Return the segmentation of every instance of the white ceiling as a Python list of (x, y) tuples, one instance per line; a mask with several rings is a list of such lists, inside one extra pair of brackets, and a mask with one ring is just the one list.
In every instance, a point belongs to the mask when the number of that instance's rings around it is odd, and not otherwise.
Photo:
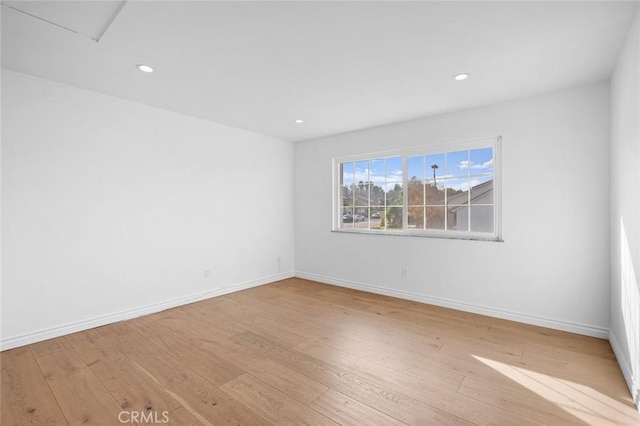
[[(608, 78), (637, 10), (639, 2), (306, 2), (127, 1), (98, 42), (3, 5), (2, 9), (2, 67), (260, 133), (296, 141), (572, 87)], [(82, 22), (92, 4), (104, 8), (104, 2), (77, 2), (64, 26), (71, 27)], [(134, 68), (141, 63), (152, 65), (157, 71), (148, 75)], [(460, 83), (453, 80), (454, 73), (471, 72), (471, 78)], [(48, 16), (55, 20), (57, 2), (47, 1)], [(301, 125), (292, 122), (298, 117), (306, 121)], [(39, 14), (37, 5), (30, 13)]]
[(65, 29), (90, 38), (95, 41), (99, 41), (126, 2), (126, 0), (98, 1), (87, 1), (83, 2), (73, 1), (36, 1), (14, 0), (2, 0), (2, 5), (29, 15), (34, 18), (42, 20)]

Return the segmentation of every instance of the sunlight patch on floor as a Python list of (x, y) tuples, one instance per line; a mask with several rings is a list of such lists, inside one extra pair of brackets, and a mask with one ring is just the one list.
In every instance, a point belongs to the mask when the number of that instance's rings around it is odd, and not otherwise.
[(580, 420), (591, 425), (638, 425), (639, 418), (633, 407), (626, 405), (607, 396), (587, 386), (566, 380), (478, 356), (472, 355), (475, 359), (517, 383), (523, 387), (541, 397)]

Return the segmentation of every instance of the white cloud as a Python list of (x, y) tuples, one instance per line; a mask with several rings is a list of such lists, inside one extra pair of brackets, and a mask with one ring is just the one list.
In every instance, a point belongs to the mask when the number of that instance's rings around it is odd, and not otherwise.
[[(388, 180), (384, 175), (376, 174), (376, 170), (372, 170), (368, 168), (363, 169), (355, 168), (354, 173), (350, 176), (346, 177), (351, 178), (356, 185), (360, 182), (371, 182), (376, 185), (381, 186), (385, 186), (387, 181), (402, 182), (403, 178), (403, 170), (393, 170), (389, 172)], [(394, 182), (391, 187), (395, 186)]]
[(461, 170), (465, 170), (470, 167), (471, 169), (482, 170), (489, 169), (493, 167), (493, 158), (481, 164), (475, 164), (472, 162), (467, 160), (459, 162), (459, 167)]

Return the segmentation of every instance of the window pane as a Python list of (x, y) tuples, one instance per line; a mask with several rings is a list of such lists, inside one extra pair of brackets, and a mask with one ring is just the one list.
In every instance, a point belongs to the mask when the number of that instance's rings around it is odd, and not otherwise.
[(445, 194), (444, 190), (445, 186), (445, 180), (437, 179), (434, 186), (433, 180), (428, 180), (425, 186), (426, 194), (426, 205), (444, 205), (445, 201)]
[(453, 204), (460, 205), (464, 204), (468, 204), (469, 191), (468, 190), (469, 186), (469, 182), (467, 178), (462, 178), (460, 179), (447, 179), (446, 183), (447, 189), (447, 204), (451, 205)]
[(471, 232), (494, 232), (493, 215), (493, 206), (475, 206), (471, 208)]
[(471, 204), (493, 204), (493, 179), (490, 177), (484, 177), (486, 178), (471, 179), (472, 188), (471, 189)]
[(353, 182), (353, 163), (342, 163), (341, 166), (342, 171), (341, 176), (341, 182), (343, 186), (348, 186), (352, 184)]
[(386, 159), (386, 182), (403, 182), (403, 170), (402, 157), (395, 157)]
[(388, 207), (386, 210), (386, 218), (385, 223), (387, 229), (402, 229), (403, 227), (402, 221), (403, 221), (403, 207)]
[(341, 220), (340, 228), (353, 228), (353, 209), (351, 208), (343, 208), (343, 210)]
[(447, 210), (447, 230), (468, 231), (468, 221), (469, 207), (465, 206), (449, 206)]
[(355, 201), (355, 206), (369, 206), (369, 191), (370, 185), (360, 182), (356, 185), (354, 185)]
[(360, 182), (365, 183), (369, 181), (369, 161), (360, 161), (354, 163), (354, 184), (359, 184)]
[(381, 159), (369, 160), (370, 174), (369, 179), (374, 185), (382, 186), (385, 181), (385, 161)]
[(443, 230), (445, 223), (444, 217), (445, 207), (427, 207), (426, 210), (427, 217), (426, 218), (426, 229), (438, 229)]
[(385, 209), (381, 208), (372, 208), (371, 210), (370, 225), (370, 229), (384, 229), (384, 225), (385, 215), (386, 214)]
[(384, 209), (382, 208), (371, 208), (370, 211), (369, 221), (369, 225), (371, 229), (379, 229), (381, 224), (382, 219), (384, 216)]
[(409, 157), (407, 160), (407, 176), (408, 180), (412, 180), (414, 178), (417, 180), (423, 180), (428, 176), (425, 176), (424, 163), (424, 159), (423, 155), (418, 157)]
[(368, 220), (368, 207), (354, 207), (353, 221), (354, 227), (358, 229), (368, 229), (369, 225)]
[(389, 157), (339, 163), (339, 202), (338, 221), (341, 228), (360, 230), (386, 230), (394, 232), (411, 229), (414, 235), (421, 230), (433, 230), (423, 234), (435, 236), (448, 234), (455, 238), (465, 238), (464, 233), (494, 233), (496, 226), (495, 164), (496, 146), (484, 139), (462, 149), (451, 146), (451, 152), (442, 146), (435, 148), (443, 151), (429, 154), (430, 147), (425, 147), (423, 152), (412, 150), (413, 156), (402, 156), (400, 151), (391, 152)]
[(489, 148), (476, 149), (470, 151), (471, 169), (471, 174), (492, 174), (494, 169), (493, 158), (493, 148), (489, 147)]
[(408, 228), (419, 229), (424, 229), (424, 207), (408, 207)]
[(385, 200), (385, 192), (382, 186), (379, 186), (375, 184), (373, 184), (370, 189), (371, 205), (372, 206), (384, 206)]
[(408, 182), (408, 205), (419, 206), (424, 205), (424, 185), (422, 181), (413, 179)]
[(353, 205), (353, 186), (341, 186), (341, 191), (342, 207), (348, 207)]
[(447, 176), (468, 176), (468, 166), (469, 164), (468, 151), (459, 151), (447, 153)]
[(386, 185), (388, 189), (386, 193), (386, 206), (403, 206), (403, 196), (402, 185), (399, 183), (391, 183)]
[(433, 179), (434, 173), (436, 178), (445, 176), (446, 169), (445, 166), (445, 155), (443, 152), (442, 154), (428, 155), (425, 158), (425, 167), (427, 176), (425, 177)]

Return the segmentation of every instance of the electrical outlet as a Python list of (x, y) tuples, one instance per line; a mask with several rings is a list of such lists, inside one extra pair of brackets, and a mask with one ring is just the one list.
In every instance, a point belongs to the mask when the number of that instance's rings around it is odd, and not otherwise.
[(209, 272), (210, 272), (208, 268), (205, 268), (204, 270), (204, 274), (203, 278), (206, 279), (210, 278), (209, 277)]
[(401, 272), (401, 277), (404, 278), (408, 278), (409, 274), (408, 268), (406, 267), (402, 267)]
[(277, 264), (278, 272), (281, 272), (282, 266), (282, 259), (283, 258), (279, 257), (277, 259)]

